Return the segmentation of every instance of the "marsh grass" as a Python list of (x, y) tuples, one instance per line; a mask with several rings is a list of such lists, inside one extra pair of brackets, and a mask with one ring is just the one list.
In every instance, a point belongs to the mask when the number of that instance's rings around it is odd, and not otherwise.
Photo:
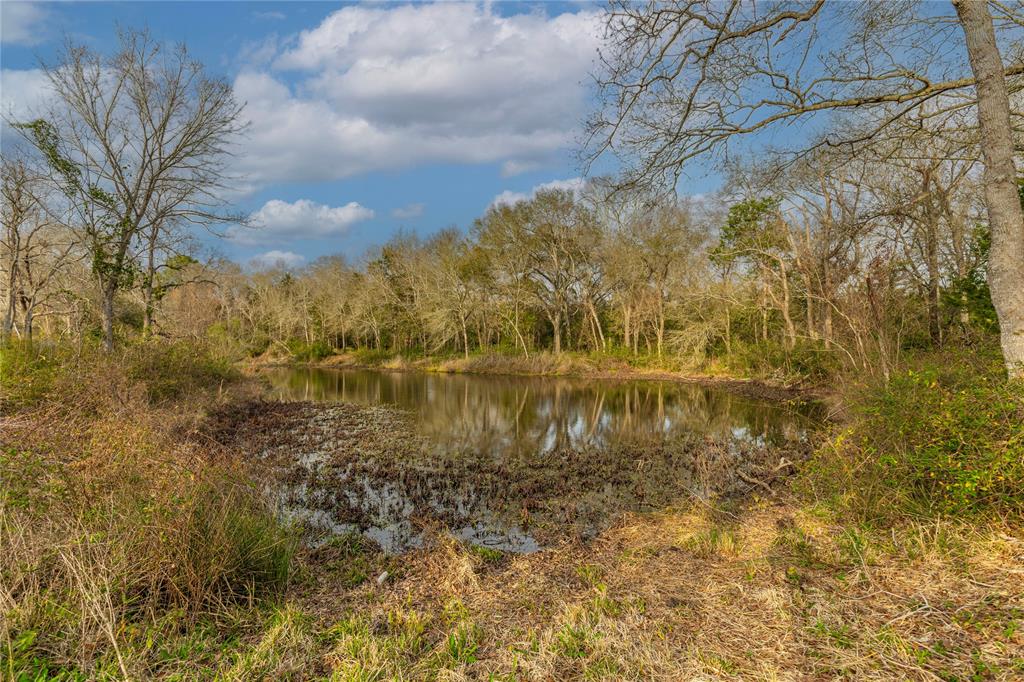
[[(15, 365), (17, 372), (5, 375), (5, 383), (19, 387), (15, 401), (6, 402), (0, 449), (0, 624), (4, 675), (14, 679), (139, 678), (157, 673), (170, 657), (164, 646), (174, 641), (186, 647), (187, 633), (202, 632), (211, 621), (281, 593), (287, 584), (295, 544), (289, 532), (278, 524), (231, 453), (209, 447), (194, 435), (194, 421), (214, 395), (198, 393), (215, 379), (231, 382), (234, 373), (214, 361), (196, 360), (196, 352), (169, 345), (131, 349), (121, 358), (88, 357), (56, 349), (45, 357), (40, 348), (16, 352), (37, 355)], [(20, 375), (45, 372), (45, 383)]]

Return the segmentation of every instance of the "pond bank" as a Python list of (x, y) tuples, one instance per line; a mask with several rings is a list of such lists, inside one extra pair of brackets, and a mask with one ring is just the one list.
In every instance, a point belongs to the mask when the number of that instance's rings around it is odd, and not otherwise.
[(314, 543), (353, 532), (363, 533), (392, 554), (422, 545), (425, 527), (446, 528), (464, 541), (507, 551), (527, 552), (564, 541), (590, 539), (628, 512), (660, 509), (688, 495), (701, 502), (757, 491), (771, 494), (771, 485), (805, 457), (811, 447), (807, 441), (774, 445), (717, 439), (694, 432), (666, 438), (638, 437), (601, 446), (567, 442), (545, 451), (528, 448), (515, 454), (480, 451), (473, 443), (433, 442), (418, 431), (409, 413), (387, 406), (344, 403), (278, 402), (259, 400), (231, 404), (215, 413), (209, 424), (210, 435), (223, 446), (239, 451), (264, 478), (268, 490), (286, 516), (306, 528), (306, 538)]
[[(719, 679), (1016, 679), (1024, 670), (1024, 596), (1018, 582), (1024, 571), (1024, 535), (1019, 526), (961, 524), (943, 519), (885, 529), (858, 527), (788, 492), (787, 466), (777, 470), (768, 459), (746, 473), (745, 495), (692, 495), (677, 481), (675, 494), (658, 498), (656, 508), (639, 511), (621, 507), (604, 526), (584, 535), (568, 519), (587, 510), (565, 495), (593, 479), (625, 477), (627, 491), (679, 464), (649, 451), (619, 470), (587, 465), (589, 458), (559, 460), (565, 476), (518, 478), (538, 464), (493, 470), (491, 462), (458, 462), (426, 463), (402, 413), (378, 407), (245, 401), (218, 411), (213, 432), (218, 440), (243, 453), (256, 451), (261, 464), (293, 462), (277, 472), (302, 484), (359, 470), (359, 461), (377, 461), (379, 471), (424, 496), (411, 503), (420, 543), (399, 555), (386, 553), (360, 535), (342, 534), (304, 546), (284, 601), (266, 612), (264, 626), (244, 641), (246, 670), (259, 676), (345, 679), (580, 680)], [(547, 519), (527, 528), (554, 530), (534, 553), (508, 552), (451, 535), (451, 517), (431, 516), (432, 481), (437, 477), (478, 482), (490, 476), (508, 486), (510, 498), (524, 497), (527, 516)], [(737, 473), (713, 446), (712, 469)], [(358, 508), (348, 522), (366, 523)], [(650, 470), (636, 464), (654, 459)]]

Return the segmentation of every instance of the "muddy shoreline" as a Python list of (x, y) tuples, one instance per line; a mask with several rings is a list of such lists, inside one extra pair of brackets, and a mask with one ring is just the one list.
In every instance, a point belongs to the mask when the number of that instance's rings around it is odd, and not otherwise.
[(662, 440), (639, 440), (602, 448), (570, 447), (512, 458), (493, 457), (467, 449), (449, 449), (417, 433), (408, 413), (396, 408), (345, 403), (277, 402), (260, 399), (228, 405), (212, 415), (205, 430), (213, 439), (243, 455), (284, 517), (299, 525), (311, 546), (337, 535), (359, 532), (393, 554), (417, 548), (440, 528), (469, 544), (527, 553), (568, 541), (587, 541), (615, 523), (626, 513), (653, 511), (696, 500), (703, 504), (750, 495), (771, 496), (772, 490), (810, 450), (806, 442), (785, 447), (744, 444), (695, 435)]

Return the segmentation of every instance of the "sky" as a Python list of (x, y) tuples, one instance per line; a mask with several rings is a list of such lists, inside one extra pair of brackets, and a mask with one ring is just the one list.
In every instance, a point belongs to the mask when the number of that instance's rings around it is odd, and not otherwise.
[[(577, 152), (584, 120), (591, 109), (603, 5), (583, 2), (541, 3), (120, 2), (19, 3), (0, 2), (0, 104), (5, 115), (22, 120), (45, 103), (45, 79), (38, 64), (53, 62), (65, 37), (108, 54), (116, 44), (116, 27), (149, 28), (159, 41), (184, 42), (209, 71), (230, 81), (250, 126), (231, 163), (234, 208), (249, 213), (258, 229), (227, 229), (224, 238), (203, 237), (208, 248), (242, 263), (307, 263), (322, 255), (341, 253), (354, 259), (402, 230), (424, 236), (452, 225), (467, 230), (492, 202), (527, 197), (541, 186), (574, 187), (582, 181)], [(602, 174), (615, 170), (608, 164), (597, 167)]]

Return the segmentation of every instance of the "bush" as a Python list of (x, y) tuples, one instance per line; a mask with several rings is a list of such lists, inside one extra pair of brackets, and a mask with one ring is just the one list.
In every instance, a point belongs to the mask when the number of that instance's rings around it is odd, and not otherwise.
[(818, 451), (807, 474), (812, 490), (840, 502), (863, 517), (884, 517), (902, 513), (925, 514), (1024, 513), (1024, 415), (1024, 383), (1005, 381), (998, 353), (980, 352), (974, 354), (949, 352), (923, 356), (884, 385), (864, 390), (853, 400), (853, 422), (839, 429)]
[(58, 370), (61, 363), (56, 352), (45, 352), (39, 346), (16, 340), (12, 340), (0, 346), (0, 413), (30, 406), (38, 402), (51, 391)]
[(301, 340), (293, 339), (286, 344), (287, 349), (293, 360), (301, 362), (316, 362), (332, 355), (334, 351), (330, 344), (322, 341), (318, 341), (311, 343), (307, 343)]
[(144, 386), (150, 402), (157, 402), (180, 398), (197, 390), (214, 387), (237, 378), (237, 373), (229, 361), (215, 357), (204, 346), (191, 342), (167, 342), (150, 340), (129, 346), (124, 352), (123, 363), (128, 380)]
[(392, 359), (395, 355), (395, 353), (383, 349), (379, 350), (371, 348), (357, 348), (351, 353), (356, 362), (363, 365), (373, 365), (382, 364)]
[[(186, 475), (179, 453), (164, 452), (165, 462), (156, 463), (149, 457), (125, 457), (116, 444), (109, 452), (99, 437), (92, 439), (92, 460), (69, 466), (33, 453), (12, 448), (0, 454), (0, 475), (5, 491), (0, 497), (0, 543), (6, 548), (0, 559), (0, 599), (6, 608), (2, 647), (15, 642), (19, 648), (14, 679), (33, 679), (41, 671), (72, 670), (89, 680), (135, 645), (135, 637), (170, 636), (182, 621), (193, 622), (220, 612), (233, 603), (248, 604), (255, 598), (280, 592), (286, 584), (295, 543), (265, 507), (256, 493), (228, 468), (192, 462)], [(154, 624), (163, 620), (169, 631), (156, 633)], [(128, 675), (145, 677), (144, 670), (128, 669)], [(122, 664), (142, 668), (142, 661)], [(123, 423), (120, 430), (134, 430)]]
[(5, 674), (17, 679), (149, 678), (160, 654), (152, 643), (179, 636), (182, 624), (219, 618), (236, 604), (249, 605), (261, 596), (278, 594), (286, 584), (296, 542), (290, 530), (280, 525), (233, 454), (192, 435), (205, 405), (202, 389), (236, 377), (231, 367), (197, 347), (150, 341), (110, 355), (88, 346), (78, 353), (58, 348), (45, 352), (20, 348), (4, 355), (4, 383), (19, 386), (17, 407), (33, 407), (0, 433), (0, 643)]

